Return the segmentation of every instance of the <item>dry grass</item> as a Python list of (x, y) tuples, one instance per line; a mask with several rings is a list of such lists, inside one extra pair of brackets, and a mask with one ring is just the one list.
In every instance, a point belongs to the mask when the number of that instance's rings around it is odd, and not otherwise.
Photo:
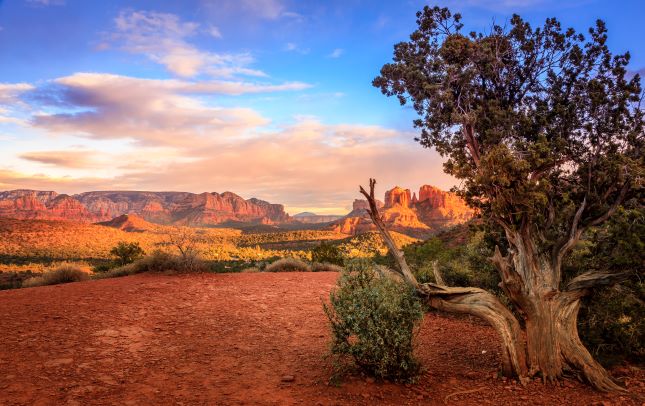
[(89, 275), (79, 267), (72, 264), (65, 264), (51, 271), (44, 272), (42, 275), (25, 280), (22, 284), (22, 287), (35, 287), (39, 286), (52, 285), (75, 282), (85, 281), (90, 279)]
[(314, 263), (311, 267), (312, 272), (341, 272), (344, 268), (338, 265), (326, 263)]
[(265, 268), (265, 272), (298, 272), (296, 271), (305, 272), (310, 272), (311, 270), (310, 266), (305, 262), (299, 259), (295, 258), (282, 258), (272, 263)]

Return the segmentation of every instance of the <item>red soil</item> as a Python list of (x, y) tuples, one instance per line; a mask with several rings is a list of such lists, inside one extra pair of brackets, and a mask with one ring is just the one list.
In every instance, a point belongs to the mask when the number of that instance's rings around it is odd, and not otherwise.
[[(266, 404), (272, 405), (411, 404), (496, 404), (603, 405), (642, 404), (631, 396), (636, 393), (645, 394), (644, 371), (626, 368), (617, 371), (632, 395), (606, 395), (595, 392), (577, 381), (567, 380), (560, 386), (546, 386), (535, 381), (526, 387), (495, 377), (500, 359), (494, 331), (477, 322), (430, 314), (425, 318), (419, 338), (418, 355), (427, 370), (415, 385), (380, 383), (359, 377), (349, 378), (339, 387), (329, 386), (330, 361), (324, 359), (329, 337), (321, 303), (335, 283), (337, 275), (332, 273), (243, 274), (166, 276), (142, 275), (115, 279), (0, 292), (0, 405), (80, 405), (109, 404), (128, 405), (161, 404), (194, 405)], [(288, 375), (295, 377), (291, 383), (281, 381)]]

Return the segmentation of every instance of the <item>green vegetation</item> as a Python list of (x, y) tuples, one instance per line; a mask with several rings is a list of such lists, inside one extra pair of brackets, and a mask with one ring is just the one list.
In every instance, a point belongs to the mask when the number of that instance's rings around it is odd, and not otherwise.
[(144, 250), (140, 246), (138, 242), (128, 242), (120, 241), (110, 252), (110, 254), (116, 257), (116, 261), (117, 265), (121, 266), (129, 264), (143, 257), (145, 254)]
[(330, 305), (324, 304), (324, 310), (330, 321), (332, 335), (331, 352), (336, 358), (337, 373), (341, 374), (347, 366), (348, 358), (364, 372), (377, 378), (398, 381), (410, 381), (418, 373), (420, 365), (413, 355), (415, 332), (423, 315), (421, 304), (409, 287), (390, 278), (380, 277), (375, 268), (375, 264), (365, 259), (355, 259), (347, 263), (347, 267), (341, 274), (337, 289), (330, 294)]

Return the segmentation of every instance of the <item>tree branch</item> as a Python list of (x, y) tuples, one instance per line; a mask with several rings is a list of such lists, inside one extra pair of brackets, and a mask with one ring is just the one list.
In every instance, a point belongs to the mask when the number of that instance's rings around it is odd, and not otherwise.
[(370, 208), (368, 211), (369, 216), (381, 234), (387, 247), (395, 259), (400, 272), (407, 284), (416, 289), (418, 288), (419, 284), (416, 278), (412, 273), (405, 259), (403, 252), (397, 247), (395, 242), (391, 235), (387, 229), (379, 212), (375, 197), (375, 188), (376, 180), (371, 178), (370, 181), (370, 193), (366, 192), (364, 188), (360, 185), (360, 193), (364, 195), (368, 201)]
[(519, 322), (506, 306), (502, 304), (496, 296), (482, 289), (470, 287), (447, 287), (436, 266), (432, 269), (438, 284), (419, 284), (416, 278), (409, 269), (403, 253), (396, 245), (384, 222), (379, 213), (374, 194), (375, 180), (370, 178), (370, 189), (369, 194), (362, 186), (359, 191), (367, 198), (370, 208), (368, 212), (370, 217), (376, 226), (397, 263), (399, 270), (397, 271), (409, 285), (415, 288), (419, 295), (426, 298), (429, 305), (442, 311), (470, 314), (483, 319), (496, 329), (501, 339), (502, 351), (503, 373), (508, 376), (517, 375), (523, 384), (527, 381), (527, 369), (524, 343), (522, 337)]
[(566, 286), (566, 290), (571, 292), (595, 288), (601, 286), (606, 286), (615, 284), (625, 280), (629, 277), (630, 273), (629, 271), (612, 273), (608, 272), (594, 271), (590, 271), (581, 274), (572, 279)]

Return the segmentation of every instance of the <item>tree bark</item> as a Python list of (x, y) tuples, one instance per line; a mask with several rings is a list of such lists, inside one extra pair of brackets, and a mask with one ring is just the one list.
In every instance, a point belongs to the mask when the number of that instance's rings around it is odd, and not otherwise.
[(378, 211), (374, 194), (375, 180), (370, 178), (370, 193), (361, 187), (360, 191), (367, 199), (370, 205), (369, 215), (384, 239), (399, 268), (396, 272), (425, 299), (430, 306), (443, 311), (468, 314), (481, 318), (490, 324), (499, 334), (502, 350), (502, 372), (506, 375), (517, 376), (523, 384), (531, 377), (540, 374), (545, 382), (556, 382), (566, 370), (578, 371), (596, 389), (608, 392), (626, 390), (614, 382), (608, 373), (591, 355), (579, 339), (577, 321), (581, 298), (593, 287), (613, 283), (626, 275), (591, 272), (580, 275), (568, 283), (566, 291), (560, 291), (560, 274), (559, 263), (540, 256), (528, 227), (516, 232), (503, 224), (510, 247), (508, 256), (503, 256), (497, 246), (491, 261), (496, 265), (502, 280), (500, 286), (526, 320), (526, 343), (522, 338), (522, 331), (518, 321), (511, 311), (492, 294), (479, 288), (446, 286), (436, 266), (434, 271), (437, 284), (419, 284), (409, 267), (402, 252), (396, 245)]

